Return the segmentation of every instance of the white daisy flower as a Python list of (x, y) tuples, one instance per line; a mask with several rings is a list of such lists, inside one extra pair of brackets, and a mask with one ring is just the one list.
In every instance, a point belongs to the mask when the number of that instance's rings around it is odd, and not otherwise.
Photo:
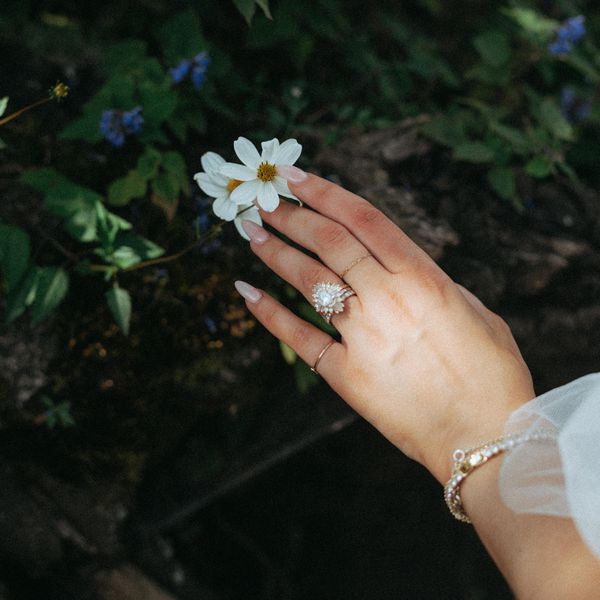
[(234, 220), (234, 223), (238, 232), (245, 240), (250, 241), (249, 237), (242, 228), (241, 224), (243, 220), (248, 220), (252, 221), (258, 225), (262, 226), (262, 220), (260, 216), (259, 211), (255, 204), (251, 203), (251, 204), (239, 206), (240, 210)]
[(232, 179), (220, 174), (220, 168), (227, 163), (221, 156), (213, 152), (207, 152), (201, 158), (201, 162), (204, 172), (195, 173), (194, 178), (201, 190), (209, 196), (215, 198), (212, 207), (216, 216), (227, 221), (234, 220), (238, 210), (238, 205), (230, 199), (232, 191), (243, 182)]
[(256, 207), (252, 202), (241, 205), (231, 200), (232, 193), (243, 181), (230, 178), (220, 173), (220, 168), (227, 163), (221, 156), (213, 152), (207, 152), (201, 158), (201, 163), (204, 171), (195, 174), (194, 178), (201, 190), (209, 196), (215, 198), (212, 207), (214, 214), (221, 219), (228, 221), (234, 221), (237, 230), (244, 239), (250, 240), (240, 225), (242, 220), (250, 220), (262, 226), (262, 220)]
[(278, 174), (278, 166), (291, 166), (296, 162), (302, 152), (302, 146), (294, 139), (289, 139), (280, 144), (277, 138), (261, 143), (262, 151), (260, 155), (252, 142), (240, 136), (234, 143), (234, 150), (243, 164), (226, 163), (220, 167), (220, 174), (233, 180), (242, 182), (231, 193), (230, 200), (235, 203), (244, 205), (256, 201), (261, 208), (268, 212), (274, 211), (279, 204), (279, 195), (298, 200), (290, 191), (286, 179)]

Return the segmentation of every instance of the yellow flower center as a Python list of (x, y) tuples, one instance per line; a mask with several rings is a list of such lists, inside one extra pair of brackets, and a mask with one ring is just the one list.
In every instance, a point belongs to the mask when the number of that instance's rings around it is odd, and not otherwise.
[(273, 181), (277, 175), (277, 170), (276, 165), (273, 165), (267, 162), (264, 162), (259, 165), (257, 172), (257, 178), (265, 182)]
[(227, 189), (229, 193), (233, 192), (240, 184), (241, 186), (242, 181), (235, 179), (230, 179), (227, 185)]
[(68, 95), (69, 91), (69, 87), (62, 82), (58, 82), (50, 91), (50, 95), (53, 99), (60, 100), (64, 98)]

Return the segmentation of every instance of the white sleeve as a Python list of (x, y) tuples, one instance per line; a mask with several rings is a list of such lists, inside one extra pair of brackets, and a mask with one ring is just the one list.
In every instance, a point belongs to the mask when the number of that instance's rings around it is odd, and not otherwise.
[(540, 429), (556, 429), (557, 440), (543, 444), (523, 443), (506, 454), (500, 472), (499, 484), (501, 498), (507, 506), (516, 512), (548, 515), (572, 518), (584, 541), (600, 560), (600, 373), (595, 373), (581, 378), (541, 395), (522, 406), (511, 414), (506, 424), (505, 434)]

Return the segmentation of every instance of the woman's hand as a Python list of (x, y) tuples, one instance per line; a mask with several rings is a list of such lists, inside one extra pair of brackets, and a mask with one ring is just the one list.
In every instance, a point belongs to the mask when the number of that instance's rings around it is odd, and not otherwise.
[[(343, 283), (339, 275), (363, 255), (372, 254), (352, 266), (343, 278), (357, 293), (345, 301), (346, 309), (331, 320), (343, 338), (325, 352), (318, 366), (319, 372), (334, 390), (403, 452), (425, 465), (441, 483), (450, 476), (452, 449), (471, 447), (500, 435), (509, 412), (535, 396), (530, 374), (506, 323), (469, 292), (455, 283), (417, 246), (382, 213), (365, 200), (325, 180), (291, 167), (286, 172), (291, 191), (314, 210), (282, 203), (274, 213), (260, 213), (264, 221), (320, 258), (320, 263), (252, 222), (243, 222), (254, 252), (275, 272), (295, 287), (312, 303), (312, 286), (319, 282)], [(311, 367), (322, 350), (331, 340), (330, 336), (292, 313), (269, 296), (239, 281), (237, 287), (246, 299), (249, 310), (271, 333), (293, 348)]]

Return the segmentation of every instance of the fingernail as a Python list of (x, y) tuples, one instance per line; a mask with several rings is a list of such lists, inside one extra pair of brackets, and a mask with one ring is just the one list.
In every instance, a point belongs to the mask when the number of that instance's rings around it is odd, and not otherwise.
[(258, 244), (261, 244), (268, 240), (269, 234), (265, 229), (254, 222), (246, 219), (241, 221), (241, 224), (243, 229), (252, 241)]
[(262, 296), (261, 292), (257, 289), (251, 285), (243, 281), (237, 280), (234, 284), (236, 289), (240, 295), (251, 303), (255, 303), (259, 301)]
[(283, 165), (285, 166), (277, 166), (278, 173), (288, 181), (295, 184), (300, 183), (304, 181), (308, 178), (308, 174), (302, 170), (294, 166)]

